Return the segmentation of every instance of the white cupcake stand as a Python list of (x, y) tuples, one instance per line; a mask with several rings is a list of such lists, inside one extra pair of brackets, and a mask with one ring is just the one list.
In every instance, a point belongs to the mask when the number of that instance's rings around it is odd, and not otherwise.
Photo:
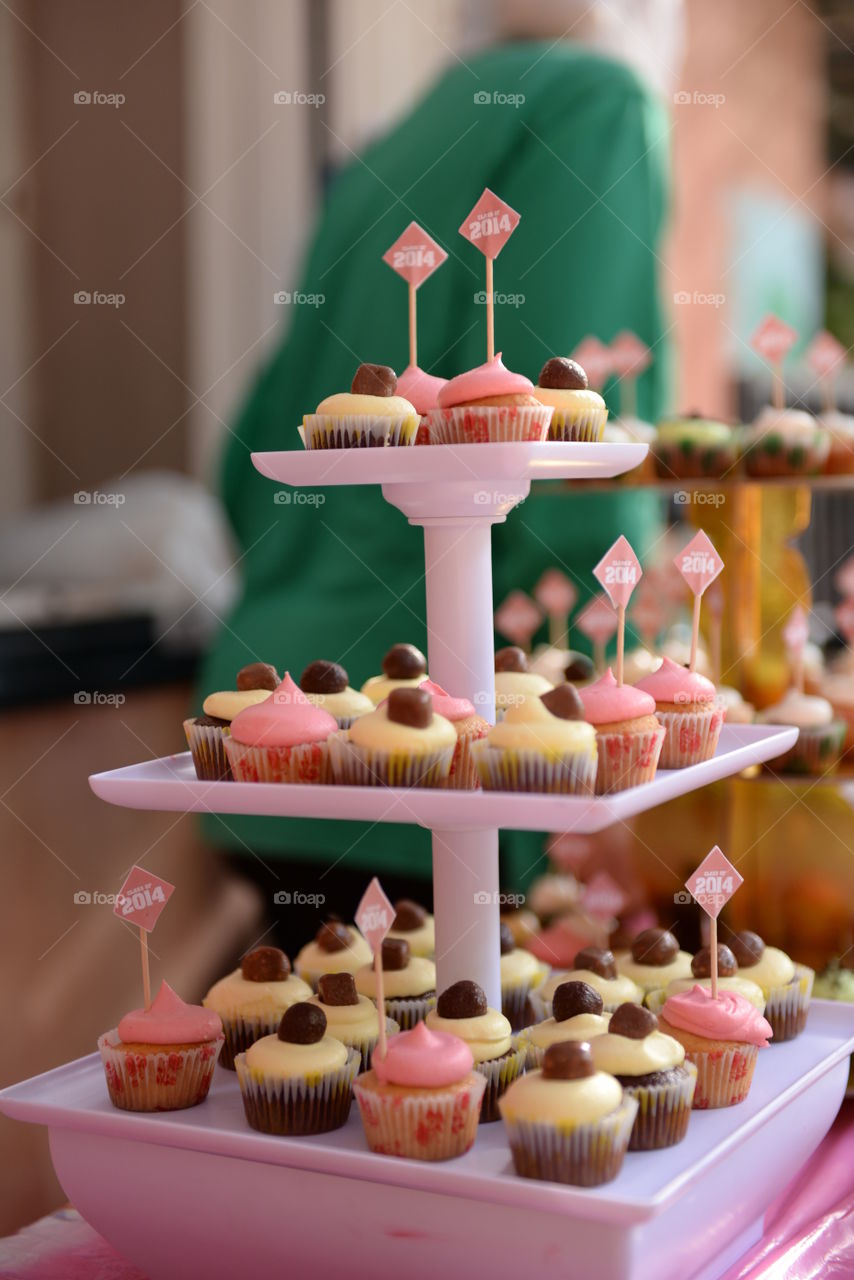
[[(189, 1274), (229, 1277), (249, 1270), (326, 1273), (432, 1280), (438, 1272), (514, 1277), (535, 1272), (546, 1280), (714, 1280), (760, 1235), (765, 1208), (815, 1149), (832, 1122), (843, 1097), (854, 1033), (849, 1007), (820, 1001), (813, 1008), (804, 1036), (762, 1052), (749, 1100), (734, 1109), (693, 1115), (686, 1140), (669, 1151), (630, 1154), (618, 1179), (601, 1189), (577, 1189), (516, 1178), (501, 1124), (482, 1126), (472, 1152), (439, 1166), (368, 1153), (355, 1110), (344, 1130), (304, 1140), (257, 1135), (246, 1126), (234, 1075), (219, 1068), (209, 1100), (190, 1111), (150, 1116), (119, 1112), (107, 1100), (100, 1059), (95, 1054), (3, 1091), (0, 1107), (8, 1116), (49, 1125), (53, 1161), (63, 1187), (84, 1218), (155, 1280), (181, 1280)], [(592, 832), (783, 752), (795, 741), (793, 728), (725, 726), (715, 759), (691, 769), (660, 772), (653, 783), (602, 798), (198, 782), (187, 753), (99, 774), (90, 779), (94, 792), (109, 802), (131, 807), (415, 823), (432, 829), (438, 987), (474, 977), (498, 1006), (498, 828)], [(384, 497), (424, 529), (429, 671), (436, 683), (473, 701), (484, 718), (493, 719), (494, 699), (490, 528), (527, 496), (532, 479), (611, 478), (639, 464), (646, 446), (548, 443), (253, 454), (257, 469), (284, 486), (381, 483)]]

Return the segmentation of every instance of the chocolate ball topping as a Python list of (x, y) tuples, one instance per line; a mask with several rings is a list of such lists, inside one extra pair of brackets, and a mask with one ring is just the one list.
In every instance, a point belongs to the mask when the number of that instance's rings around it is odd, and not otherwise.
[(321, 695), (331, 694), (343, 691), (348, 685), (348, 675), (345, 669), (337, 663), (323, 660), (317, 660), (307, 665), (300, 678), (300, 686), (303, 692)]
[(420, 676), (426, 676), (427, 664), (424, 654), (414, 645), (406, 643), (400, 643), (392, 646), (385, 655), (382, 662), (382, 671), (389, 679), (402, 680), (416, 679)]
[(247, 953), (242, 959), (241, 972), (244, 979), (254, 982), (268, 982), (285, 981), (291, 973), (291, 966), (287, 955), (279, 949), (271, 946), (260, 946)]
[(559, 985), (555, 991), (553, 1001), (553, 1016), (559, 1023), (580, 1014), (602, 1014), (603, 1002), (601, 995), (592, 987), (583, 981), (571, 980)]
[(509, 925), (505, 922), (501, 920), (499, 933), (500, 939), (500, 955), (510, 955), (516, 948), (514, 937)]
[(397, 932), (411, 932), (417, 930), (423, 926), (427, 919), (427, 912), (423, 906), (413, 900), (402, 899), (395, 903), (395, 916), (391, 928)]
[(765, 944), (761, 937), (752, 931), (746, 930), (734, 935), (730, 940), (730, 946), (738, 966), (741, 969), (750, 968), (758, 963), (765, 949)]
[(575, 390), (586, 390), (588, 386), (588, 378), (583, 368), (574, 360), (562, 357), (553, 357), (545, 363), (539, 374), (538, 385), (543, 388)]
[(584, 709), (580, 697), (572, 684), (563, 683), (541, 695), (541, 700), (552, 715), (564, 720), (584, 720)]
[(293, 1044), (311, 1044), (319, 1042), (325, 1034), (327, 1026), (326, 1015), (318, 1006), (307, 1002), (298, 1002), (287, 1009), (281, 1020), (278, 1031), (278, 1039)]
[(525, 653), (519, 646), (509, 646), (498, 650), (495, 655), (495, 672), (528, 672), (528, 661)]
[(321, 1001), (327, 1006), (341, 1006), (358, 1005), (359, 999), (353, 976), (349, 972), (322, 974), (318, 981), (318, 994)]
[(397, 377), (394, 370), (387, 366), (372, 364), (361, 364), (357, 369), (351, 384), (351, 393), (355, 395), (366, 395), (384, 397), (389, 397), (395, 394), (397, 383)]
[(245, 666), (238, 672), (236, 680), (236, 689), (241, 692), (260, 689), (274, 691), (280, 683), (280, 679), (276, 670), (272, 665), (260, 661)]
[(592, 972), (606, 980), (614, 980), (617, 976), (616, 965), (614, 955), (610, 950), (593, 947), (585, 947), (577, 953), (573, 964), (574, 970), (584, 970)]
[(589, 681), (594, 675), (594, 665), (591, 659), (584, 654), (578, 653), (573, 653), (564, 669), (564, 679), (569, 682), (576, 682)]
[(437, 1004), (437, 1012), (440, 1017), (448, 1019), (460, 1019), (477, 1017), (487, 1013), (488, 1007), (485, 994), (478, 984), (469, 980), (460, 980), (445, 990), (439, 997)]
[(348, 928), (338, 920), (331, 920), (324, 923), (318, 931), (315, 940), (322, 951), (329, 953), (333, 953), (341, 951), (349, 947), (352, 942), (352, 936)]
[[(718, 976), (723, 977), (731, 977), (737, 973), (737, 965), (736, 958), (729, 946), (722, 944), (717, 945), (717, 960)], [(691, 967), (692, 975), (698, 979), (711, 978), (711, 948), (703, 947), (692, 958)]]
[(386, 937), (382, 943), (382, 966), (385, 971), (397, 971), (405, 969), (410, 961), (411, 952), (409, 943), (405, 939), (393, 937)]
[(581, 1079), (595, 1074), (595, 1068), (589, 1044), (583, 1041), (563, 1041), (547, 1047), (543, 1058), (542, 1069), (543, 1079), (566, 1080)]
[(623, 1036), (630, 1039), (638, 1040), (643, 1039), (658, 1028), (658, 1019), (650, 1010), (636, 1003), (626, 1002), (618, 1007), (612, 1015), (609, 1024), (609, 1033)]
[(419, 687), (402, 687), (391, 690), (387, 702), (387, 712), (388, 720), (411, 728), (422, 729), (429, 727), (433, 718), (432, 699), (428, 691)]
[(633, 960), (637, 963), (655, 967), (662, 967), (672, 962), (678, 954), (679, 950), (678, 942), (671, 932), (658, 926), (645, 930), (637, 935), (632, 944), (631, 953)]

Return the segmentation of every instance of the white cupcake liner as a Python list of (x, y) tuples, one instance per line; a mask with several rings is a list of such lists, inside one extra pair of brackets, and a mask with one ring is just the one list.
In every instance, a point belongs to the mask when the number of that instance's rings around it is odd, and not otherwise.
[(604, 403), (600, 406), (593, 405), (584, 410), (575, 411), (555, 408), (549, 425), (548, 439), (567, 442), (600, 442), (608, 415), (607, 408)]
[(429, 995), (403, 998), (385, 998), (385, 1016), (394, 1020), (402, 1031), (410, 1030), (419, 1022), (423, 1021), (428, 1013), (436, 1006), (437, 996), (435, 992)]
[(383, 752), (353, 744), (344, 733), (330, 735), (328, 740), (330, 761), (333, 778), (336, 783), (346, 785), (411, 787), (442, 787), (449, 773), (455, 748), (453, 745), (419, 755), (403, 752)]
[(375, 447), (403, 447), (415, 445), (420, 420), (416, 416), (391, 417), (356, 415), (314, 415), (305, 415), (301, 434), (306, 450)]
[(473, 730), (459, 736), (452, 758), (450, 770), (444, 784), (447, 789), (468, 790), (480, 788), (480, 779), (472, 749), (473, 745), (486, 737), (488, 728), (481, 731)]
[(657, 766), (664, 769), (684, 768), (712, 758), (715, 753), (725, 716), (724, 709), (716, 707), (708, 711), (694, 711), (664, 712), (656, 710), (656, 717), (666, 731)]
[(472, 752), (483, 789), (492, 791), (541, 792), (556, 794), (593, 794), (597, 773), (597, 754), (572, 753), (556, 758), (548, 758), (535, 749), (515, 750), (490, 746), (487, 738), (473, 745)]
[(553, 411), (550, 406), (478, 406), (474, 405), (432, 410), (429, 415), (428, 427), (431, 444), (437, 444), (541, 441), (546, 438)]
[(122, 1110), (149, 1112), (184, 1109), (201, 1103), (208, 1094), (217, 1060), (224, 1043), (223, 1037), (191, 1046), (163, 1046), (162, 1051), (134, 1052), (123, 1046), (116, 1028), (100, 1035), (97, 1043), (104, 1067), (109, 1095), (114, 1106)]
[(229, 737), (226, 741), (226, 748), (234, 780), (240, 782), (261, 782), (291, 784), (322, 783), (329, 781), (329, 755), (326, 741), (289, 747), (259, 746), (247, 746)]
[(285, 1078), (265, 1076), (249, 1067), (243, 1052), (235, 1058), (235, 1067), (243, 1101), (246, 1118), (251, 1127), (262, 1132), (280, 1135), (308, 1135), (325, 1132), (341, 1127), (347, 1120), (350, 1108), (352, 1084), (360, 1069), (361, 1056), (358, 1050), (350, 1048), (344, 1066), (335, 1071), (312, 1078), (301, 1077)]
[(267, 1035), (275, 1034), (278, 1030), (285, 1009), (276, 1012), (272, 1011), (262, 1016), (250, 1017), (237, 1016), (229, 1017), (220, 1014), (225, 1037), (225, 1041), (219, 1061), (221, 1066), (234, 1071), (234, 1063), (237, 1056), (257, 1040)]
[(656, 1150), (675, 1145), (685, 1137), (690, 1117), (698, 1073), (696, 1065), (687, 1060), (684, 1064), (686, 1074), (673, 1083), (631, 1085), (623, 1076), (622, 1081), (624, 1094), (636, 1098), (638, 1109), (629, 1144), (629, 1150)]
[(638, 1106), (634, 1098), (625, 1095), (618, 1110), (593, 1123), (578, 1125), (569, 1130), (547, 1122), (532, 1122), (503, 1118), (516, 1172), (520, 1176), (578, 1186), (597, 1186), (611, 1181), (618, 1175), (627, 1150)]
[(775, 772), (784, 772), (818, 776), (834, 771), (841, 759), (847, 732), (847, 724), (844, 720), (836, 719), (829, 724), (821, 727), (800, 729), (795, 744), (788, 752), (770, 761), (768, 767)]
[[(329, 1031), (349, 1048), (355, 1049), (360, 1055), (360, 1072), (366, 1072), (371, 1069), (373, 1053), (379, 1041), (379, 1035), (366, 1039), (349, 1037), (342, 1034)], [(387, 1039), (399, 1033), (401, 1029), (398, 1023), (390, 1017), (386, 1017), (385, 1022)]]
[(512, 1030), (516, 1033), (520, 1032), (529, 1025), (530, 997), (540, 982), (544, 981), (549, 971), (547, 966), (542, 965), (542, 976), (535, 982), (526, 982), (510, 986), (502, 985), (501, 992), (501, 1008), (504, 1015), (510, 1021)]
[(464, 1154), (474, 1143), (486, 1080), (480, 1073), (472, 1072), (466, 1079), (462, 1088), (448, 1089), (413, 1089), (409, 1092), (380, 1093), (372, 1087), (373, 1073), (355, 1080), (354, 1089), (368, 1146), (374, 1153), (432, 1161), (446, 1160)]
[[(815, 975), (814, 971), (807, 966), (796, 963), (794, 980), (784, 986), (772, 987), (768, 993), (764, 1015), (772, 1027), (773, 1033), (772, 1045), (795, 1038), (803, 1031), (806, 1023)], [(749, 977), (750, 969), (743, 970), (744, 976)]]
[(484, 1076), (487, 1083), (480, 1114), (480, 1123), (490, 1123), (500, 1119), (498, 1101), (512, 1082), (525, 1071), (527, 1059), (527, 1045), (519, 1042), (514, 1038), (509, 1051), (500, 1057), (475, 1063), (474, 1070)]
[(664, 727), (642, 732), (597, 733), (598, 765), (596, 784), (596, 794), (606, 794), (627, 789), (653, 780), (666, 733)]
[(693, 1101), (693, 1110), (716, 1109), (738, 1104), (744, 1101), (748, 1095), (754, 1072), (759, 1046), (739, 1043), (706, 1051), (686, 1050), (686, 1061), (692, 1062), (697, 1068), (697, 1081)]
[(224, 741), (230, 736), (230, 731), (226, 726), (198, 725), (192, 718), (183, 722), (185, 735), (192, 757), (197, 779), (204, 781), (232, 781), (232, 775)]

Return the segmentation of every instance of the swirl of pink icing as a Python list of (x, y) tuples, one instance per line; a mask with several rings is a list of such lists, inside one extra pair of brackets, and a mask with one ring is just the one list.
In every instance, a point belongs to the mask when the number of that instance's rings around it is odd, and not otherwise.
[(438, 1088), (458, 1083), (464, 1079), (473, 1068), (473, 1057), (471, 1051), (462, 1039), (449, 1033), (431, 1031), (420, 1021), (412, 1030), (400, 1033), (388, 1039), (386, 1057), (380, 1058), (375, 1050), (373, 1057), (373, 1068), (379, 1080), (389, 1084), (421, 1088)]
[(451, 696), (439, 685), (428, 679), (422, 682), (419, 687), (430, 693), (432, 699), (434, 713), (438, 714), (452, 722), (465, 719), (475, 714), (475, 707), (468, 699)]
[(719, 990), (717, 998), (712, 997), (710, 989), (695, 985), (689, 990), (669, 997), (662, 1008), (662, 1017), (674, 1027), (705, 1038), (750, 1043), (764, 1048), (773, 1034), (771, 1026), (750, 1001), (734, 991)]
[(716, 693), (713, 683), (699, 673), (692, 672), (665, 656), (660, 667), (637, 682), (634, 687), (651, 695), (656, 702), (673, 703), (704, 703), (713, 701)]
[(510, 371), (503, 365), (500, 351), (492, 360), (460, 375), (447, 382), (438, 395), (439, 408), (447, 408), (492, 396), (516, 394), (531, 394), (534, 386), (528, 378)]
[(396, 393), (410, 402), (419, 414), (425, 414), (437, 407), (439, 393), (446, 384), (447, 380), (427, 373), (418, 366), (409, 365), (401, 374), (397, 380)]
[(153, 1001), (149, 1010), (137, 1009), (125, 1014), (118, 1023), (118, 1035), (125, 1044), (131, 1042), (157, 1044), (194, 1044), (216, 1039), (222, 1035), (222, 1023), (218, 1014), (202, 1007), (185, 1003), (164, 980), (159, 991)]
[(252, 746), (286, 747), (323, 741), (338, 728), (337, 721), (327, 711), (313, 705), (287, 672), (282, 681), (270, 697), (239, 712), (231, 722), (231, 736), (239, 743)]
[(642, 717), (655, 713), (655, 698), (635, 686), (628, 685), (618, 686), (610, 667), (605, 674), (592, 684), (577, 689), (588, 722), (594, 725), (605, 724)]

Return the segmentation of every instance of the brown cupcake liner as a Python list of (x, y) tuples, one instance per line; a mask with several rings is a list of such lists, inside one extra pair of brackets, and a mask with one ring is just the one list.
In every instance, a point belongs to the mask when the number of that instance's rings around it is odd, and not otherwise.
[(331, 770), (334, 781), (341, 785), (406, 787), (443, 787), (449, 772), (455, 748), (451, 746), (417, 756), (404, 752), (383, 752), (362, 747), (352, 743), (344, 733), (330, 735), (328, 742)]
[(428, 416), (429, 422), (428, 429), (431, 444), (447, 444), (542, 441), (546, 438), (553, 411), (550, 406), (456, 406), (452, 408), (432, 410)]
[(833, 773), (841, 760), (847, 731), (847, 722), (836, 718), (828, 725), (818, 728), (801, 728), (794, 746), (786, 753), (768, 762), (768, 769), (780, 773), (793, 773), (817, 776)]
[(487, 1083), (480, 1114), (480, 1123), (490, 1123), (500, 1119), (498, 1104), (499, 1100), (513, 1081), (524, 1072), (527, 1060), (527, 1046), (516, 1041), (505, 1054), (498, 1058), (474, 1063), (474, 1070), (485, 1077)]
[(685, 1137), (691, 1113), (698, 1072), (696, 1065), (686, 1060), (684, 1077), (675, 1082), (657, 1085), (635, 1085), (623, 1083), (624, 1094), (634, 1097), (638, 1103), (638, 1109), (629, 1144), (629, 1150), (658, 1150), (677, 1144)]
[(187, 742), (192, 756), (197, 778), (203, 781), (232, 781), (232, 775), (224, 741), (230, 736), (230, 731), (223, 726), (199, 725), (192, 718), (182, 722)]
[(627, 789), (653, 780), (666, 733), (664, 727), (658, 729), (635, 733), (631, 732), (597, 734), (598, 764), (596, 783), (596, 795), (607, 794)]
[(444, 783), (445, 789), (469, 790), (478, 789), (481, 784), (472, 749), (473, 744), (485, 738), (488, 732), (488, 726), (482, 729), (474, 729), (458, 737), (449, 772)]
[(514, 750), (492, 747), (485, 738), (473, 747), (472, 753), (479, 773), (482, 789), (491, 791), (539, 792), (570, 795), (593, 795), (597, 770), (597, 756), (578, 752), (551, 759), (536, 750)]
[(403, 447), (415, 445), (419, 426), (418, 416), (390, 417), (373, 417), (361, 415), (314, 415), (304, 416), (301, 434), (306, 450), (377, 447)]
[[(813, 970), (804, 965), (796, 964), (794, 980), (784, 986), (771, 988), (766, 1001), (764, 1016), (771, 1026), (773, 1031), (772, 1045), (796, 1038), (805, 1029), (815, 975)], [(743, 976), (749, 976), (749, 968), (743, 971)]]
[(348, 1118), (352, 1095), (352, 1084), (360, 1069), (361, 1057), (359, 1051), (350, 1048), (345, 1066), (336, 1071), (314, 1078), (271, 1078), (251, 1070), (243, 1053), (236, 1056), (235, 1066), (247, 1121), (252, 1128), (265, 1133), (280, 1135), (311, 1135), (330, 1131), (341, 1127)]
[(665, 729), (666, 733), (658, 762), (658, 768), (671, 769), (688, 767), (712, 758), (715, 753), (725, 716), (724, 709), (716, 707), (710, 711), (700, 712), (693, 711), (667, 712), (656, 711), (656, 717)]
[(486, 1078), (474, 1071), (455, 1089), (413, 1089), (409, 1092), (381, 1093), (375, 1088), (376, 1078), (371, 1072), (357, 1078), (353, 1086), (368, 1146), (374, 1152), (391, 1156), (433, 1161), (441, 1161), (462, 1155), (472, 1147), (476, 1136), (482, 1097), (486, 1088)]
[(101, 1035), (97, 1042), (103, 1063), (110, 1100), (118, 1109), (141, 1112), (152, 1112), (184, 1109), (201, 1103), (207, 1097), (218, 1057), (224, 1042), (222, 1037), (192, 1046), (172, 1047), (164, 1045), (162, 1051), (140, 1053), (126, 1049), (119, 1038), (117, 1028)]
[(513, 1033), (522, 1031), (532, 1023), (530, 998), (536, 987), (528, 983), (511, 987), (501, 986), (501, 1007), (503, 1015), (509, 1019)]
[(578, 1125), (567, 1131), (547, 1122), (532, 1122), (504, 1119), (516, 1173), (523, 1177), (587, 1187), (602, 1185), (613, 1180), (620, 1172), (629, 1142), (638, 1106), (636, 1099), (624, 1095), (622, 1103), (616, 1111), (594, 1123)]
[(385, 998), (385, 1015), (397, 1023), (401, 1031), (411, 1030), (416, 1024), (424, 1020), (428, 1012), (435, 1008), (437, 1000), (436, 992), (420, 997), (396, 998)]
[(574, 413), (568, 410), (555, 408), (549, 426), (548, 439), (566, 442), (600, 442), (608, 415), (607, 408), (604, 403), (600, 406), (592, 406), (585, 410)]
[(225, 742), (234, 780), (240, 782), (259, 782), (288, 784), (327, 783), (330, 779), (328, 747), (326, 742), (305, 744), (289, 747), (259, 747), (242, 744), (229, 737)]

